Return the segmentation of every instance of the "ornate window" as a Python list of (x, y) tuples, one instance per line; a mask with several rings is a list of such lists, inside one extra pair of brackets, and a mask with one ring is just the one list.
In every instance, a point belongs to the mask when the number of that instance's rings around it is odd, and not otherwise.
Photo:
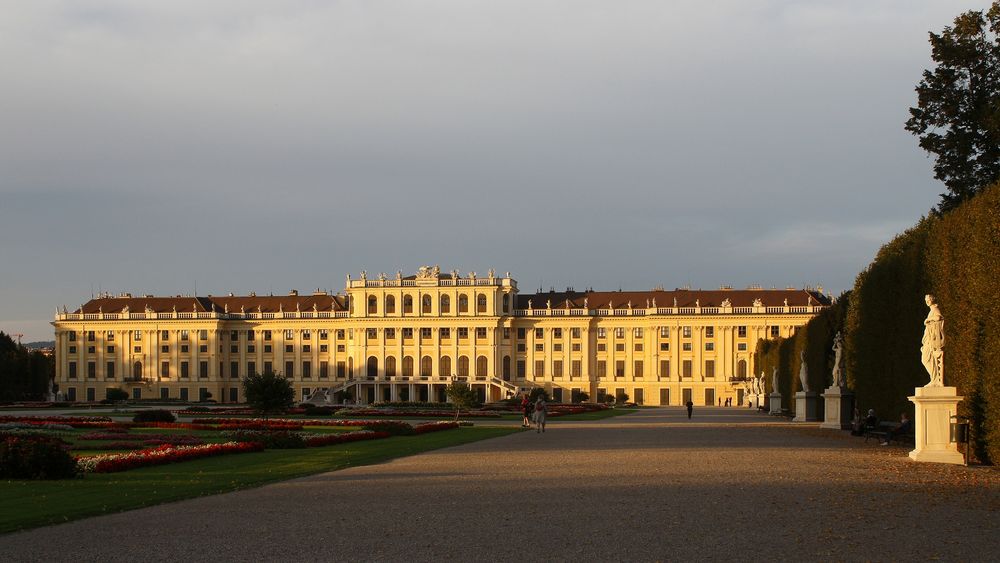
[(385, 303), (384, 312), (386, 314), (395, 314), (395, 297), (392, 295), (387, 295), (385, 299)]
[(464, 356), (460, 356), (458, 362), (458, 375), (461, 377), (469, 377), (469, 361), (468, 357)]
[(468, 296), (464, 295), (460, 295), (458, 299), (458, 313), (467, 313), (469, 310), (469, 305)]
[(423, 377), (430, 377), (432, 374), (432, 358), (429, 356), (424, 356), (421, 360), (421, 366), (420, 375)]
[(440, 313), (445, 314), (450, 312), (450, 297), (447, 295), (442, 295), (440, 301)]
[(372, 378), (377, 377), (378, 373), (378, 359), (374, 356), (370, 356), (367, 361), (367, 377)]
[(405, 377), (413, 377), (414, 373), (413, 368), (413, 358), (410, 356), (404, 356), (402, 364), (402, 375)]
[(377, 314), (378, 301), (376, 296), (373, 295), (368, 297), (367, 304), (367, 313), (370, 315)]
[(396, 375), (396, 361), (395, 357), (390, 356), (385, 359), (385, 376), (389, 378), (394, 378)]
[(439, 361), (439, 375), (443, 377), (447, 377), (451, 375), (451, 361), (450, 357), (446, 356), (442, 356)]
[(476, 377), (486, 377), (487, 375), (488, 361), (486, 356), (479, 356), (476, 361)]
[(477, 313), (487, 313), (487, 299), (485, 295), (479, 294), (477, 298)]
[(413, 314), (413, 299), (411, 295), (404, 295), (403, 300), (403, 314)]
[(430, 295), (424, 295), (422, 298), (422, 314), (430, 314), (432, 311), (432, 300)]

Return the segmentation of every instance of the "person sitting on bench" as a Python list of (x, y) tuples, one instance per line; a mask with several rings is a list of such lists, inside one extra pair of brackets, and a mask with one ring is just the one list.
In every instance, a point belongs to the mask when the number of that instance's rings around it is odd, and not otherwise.
[(901, 436), (908, 434), (912, 431), (912, 423), (906, 413), (901, 413), (901, 422), (899, 426), (889, 431), (886, 435), (885, 440), (880, 444), (883, 446), (887, 446), (892, 440), (897, 439)]

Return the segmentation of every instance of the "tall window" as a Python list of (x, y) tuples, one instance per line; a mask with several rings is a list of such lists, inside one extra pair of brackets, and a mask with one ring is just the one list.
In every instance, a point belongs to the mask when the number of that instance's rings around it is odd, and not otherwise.
[(660, 327), (660, 337), (663, 338), (669, 338), (669, 335), (670, 331), (669, 327)]
[(625, 360), (617, 360), (615, 363), (615, 377), (624, 377), (625, 373)]
[(395, 314), (395, 297), (392, 295), (387, 295), (385, 299), (385, 303), (384, 312), (387, 314)]
[(738, 326), (737, 335), (740, 338), (746, 338), (747, 334), (747, 328), (744, 324), (743, 326)]
[(439, 375), (443, 377), (447, 377), (452, 375), (451, 370), (451, 358), (448, 356), (441, 356), (439, 362)]
[(367, 361), (367, 377), (372, 378), (377, 377), (378, 373), (378, 359), (374, 356), (370, 356)]
[(502, 298), (502, 303), (503, 309), (505, 312), (509, 312), (510, 308), (510, 295), (508, 294), (504, 294)]
[(429, 356), (423, 356), (421, 360), (421, 364), (420, 375), (423, 377), (430, 377), (432, 374), (432, 358)]
[(625, 329), (622, 327), (618, 327), (614, 329), (615, 337), (618, 338), (624, 338), (625, 334)]
[(705, 363), (705, 374), (704, 374), (706, 378), (715, 378), (715, 360), (706, 360)]
[(476, 377), (483, 377), (487, 376), (487, 367), (488, 361), (485, 356), (478, 356), (476, 364)]
[(633, 377), (638, 378), (643, 377), (644, 371), (644, 366), (642, 360), (634, 360), (634, 366)]
[(413, 358), (410, 356), (404, 356), (402, 364), (402, 375), (405, 377), (413, 377), (414, 373)]
[(458, 364), (458, 375), (461, 377), (469, 377), (469, 358), (465, 355), (459, 357)]
[(450, 313), (450, 297), (447, 295), (442, 295), (440, 299), (440, 313), (445, 314)]
[(413, 300), (412, 296), (408, 295), (404, 295), (403, 300), (403, 314), (413, 314)]
[(137, 361), (133, 365), (133, 378), (137, 379), (141, 379), (143, 374), (143, 368), (142, 363)]
[(741, 359), (737, 364), (737, 377), (746, 378), (747, 374), (747, 365), (746, 361)]
[(468, 296), (464, 295), (460, 295), (458, 299), (458, 313), (467, 313), (469, 309), (469, 305)]
[(432, 311), (432, 299), (430, 295), (424, 295), (422, 298), (422, 314), (430, 314)]
[(544, 360), (535, 360), (534, 377), (536, 378), (540, 378), (544, 377), (545, 373), (544, 365), (545, 366)]
[(670, 360), (660, 360), (660, 377), (666, 378), (670, 378)]
[(502, 362), (502, 376), (505, 381), (509, 381), (511, 374), (511, 360), (510, 356), (504, 356)]
[(477, 298), (477, 313), (487, 313), (487, 299), (485, 295), (479, 294)]
[(683, 360), (682, 369), (682, 376), (688, 378), (692, 377), (692, 360)]
[(372, 295), (367, 298), (367, 314), (372, 315), (377, 314), (377, 309), (378, 303), (377, 296)]
[(390, 356), (385, 359), (385, 376), (389, 378), (396, 378), (396, 360), (394, 356)]
[(713, 338), (714, 336), (714, 327), (712, 326), (709, 326), (705, 327), (705, 336), (708, 338)]

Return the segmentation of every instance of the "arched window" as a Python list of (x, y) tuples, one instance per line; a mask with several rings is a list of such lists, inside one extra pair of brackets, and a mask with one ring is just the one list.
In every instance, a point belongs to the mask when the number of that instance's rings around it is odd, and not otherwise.
[(414, 370), (413, 359), (411, 356), (404, 356), (402, 364), (402, 373), (403, 377), (412, 378), (414, 374)]
[(353, 358), (348, 358), (347, 367), (347, 374), (346, 374), (348, 379), (353, 379)]
[(483, 294), (479, 294), (477, 298), (477, 313), (487, 313), (487, 297)]
[(458, 313), (467, 313), (469, 310), (469, 303), (467, 295), (460, 295), (458, 299)]
[(510, 295), (508, 294), (504, 294), (502, 299), (503, 309), (504, 312), (509, 312), (510, 308)]
[(430, 314), (432, 311), (432, 299), (430, 295), (424, 295), (422, 298), (422, 314)]
[(432, 374), (432, 358), (429, 356), (424, 356), (421, 360), (421, 364), (420, 375), (423, 377), (430, 377)]
[(459, 357), (458, 364), (458, 375), (461, 377), (469, 377), (469, 361), (468, 357), (463, 355)]
[(413, 299), (411, 295), (404, 295), (403, 300), (403, 314), (413, 314)]
[(440, 313), (444, 314), (446, 313), (450, 313), (450, 299), (448, 295), (442, 295), (440, 302)]
[(746, 378), (747, 374), (747, 365), (746, 361), (741, 359), (737, 365), (737, 377), (742, 378)]
[(367, 304), (367, 311), (369, 315), (377, 314), (377, 297), (373, 295), (368, 297)]
[(486, 356), (479, 356), (476, 361), (476, 377), (487, 377), (488, 361)]
[(370, 356), (367, 361), (367, 377), (372, 378), (377, 377), (378, 373), (378, 359), (374, 356)]
[(138, 361), (133, 364), (133, 378), (137, 379), (141, 379), (143, 376), (143, 370), (141, 362)]
[(504, 356), (502, 362), (502, 376), (504, 381), (510, 381), (511, 377), (511, 360), (510, 356)]
[(387, 314), (395, 314), (395, 297), (391, 295), (387, 295), (385, 299), (385, 305), (384, 312)]
[(396, 378), (396, 360), (394, 356), (390, 356), (385, 359), (385, 376), (388, 378)]
[(450, 357), (446, 356), (441, 356), (439, 363), (439, 375), (443, 377), (447, 377), (452, 375), (451, 370), (451, 361)]

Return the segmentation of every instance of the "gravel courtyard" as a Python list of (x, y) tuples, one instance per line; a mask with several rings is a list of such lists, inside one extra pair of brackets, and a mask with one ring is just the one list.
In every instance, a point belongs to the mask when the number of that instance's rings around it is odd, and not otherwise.
[(63, 561), (262, 561), (596, 561), (773, 560), (896, 561), (936, 559), (962, 561), (996, 560), (1000, 542), (1000, 472), (993, 469), (911, 463), (904, 447), (887, 447), (809, 425), (796, 425), (740, 409), (696, 408), (693, 421), (680, 408), (663, 408), (595, 422), (551, 422), (545, 435), (532, 431), (369, 466), (328, 473), (229, 494), (191, 500), (2, 536), (0, 546), (6, 560)]

